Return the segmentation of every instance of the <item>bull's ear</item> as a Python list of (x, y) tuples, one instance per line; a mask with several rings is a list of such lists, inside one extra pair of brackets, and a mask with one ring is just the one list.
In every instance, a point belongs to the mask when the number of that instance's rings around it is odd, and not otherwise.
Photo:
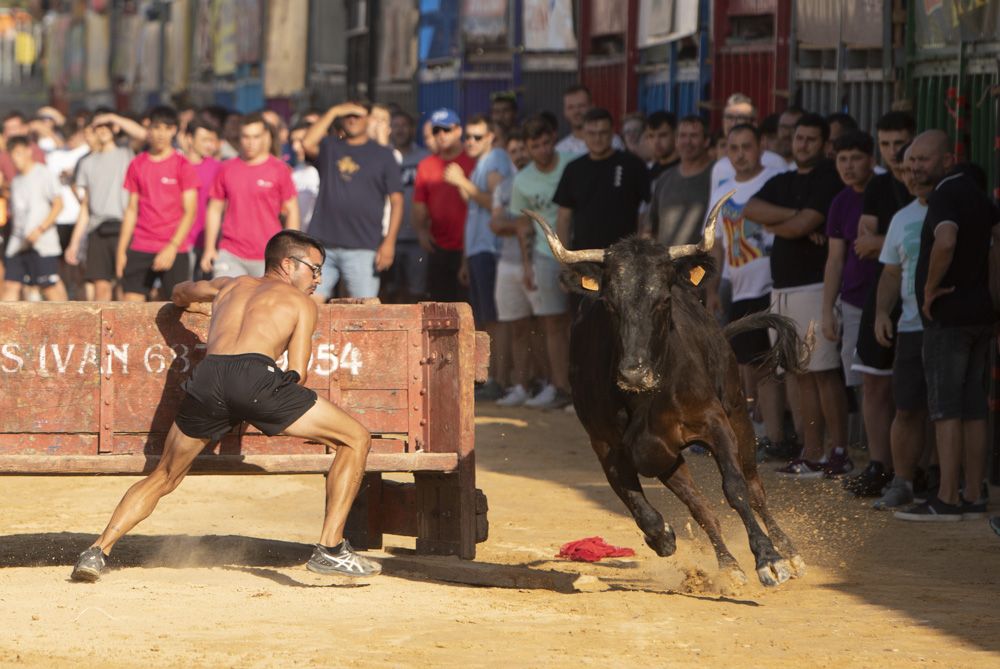
[(602, 267), (599, 263), (579, 262), (566, 265), (562, 273), (561, 278), (563, 285), (570, 291), (593, 296), (600, 292), (602, 280)]
[(699, 286), (708, 277), (712, 276), (716, 269), (714, 260), (708, 253), (696, 253), (687, 256), (683, 256), (673, 261), (674, 268), (679, 281), (688, 285), (695, 286)]

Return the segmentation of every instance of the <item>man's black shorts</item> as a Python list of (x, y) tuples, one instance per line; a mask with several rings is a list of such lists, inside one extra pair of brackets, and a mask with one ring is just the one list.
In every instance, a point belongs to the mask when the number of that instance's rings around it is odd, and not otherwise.
[(185, 252), (178, 252), (173, 265), (170, 269), (162, 272), (156, 272), (151, 268), (156, 254), (136, 251), (128, 249), (126, 259), (126, 264), (122, 280), (123, 290), (127, 293), (132, 293), (148, 295), (154, 284), (155, 280), (159, 277), (161, 284), (160, 299), (169, 300), (175, 285), (191, 279), (189, 254)]
[(250, 353), (237, 355), (209, 355), (197, 366), (191, 379), (183, 384), (186, 395), (180, 406), (175, 422), (182, 432), (190, 437), (217, 440), (241, 422), (249, 422), (268, 436), (279, 434), (308, 411), (317, 402), (317, 393), (297, 383), (278, 367), (273, 360), (263, 354)]
[[(84, 276), (87, 281), (95, 281), (100, 280), (112, 282), (116, 279), (115, 270), (115, 264), (120, 228), (120, 222), (116, 220), (110, 220), (104, 222), (95, 229), (88, 233), (86, 259)], [(125, 270), (128, 271), (128, 263)]]

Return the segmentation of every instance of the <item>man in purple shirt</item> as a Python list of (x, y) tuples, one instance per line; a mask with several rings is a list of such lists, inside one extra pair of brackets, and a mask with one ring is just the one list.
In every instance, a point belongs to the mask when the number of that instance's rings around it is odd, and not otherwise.
[(878, 264), (875, 260), (859, 258), (854, 243), (858, 236), (859, 222), (863, 212), (864, 192), (874, 173), (874, 139), (862, 131), (849, 131), (838, 137), (833, 144), (838, 174), (846, 187), (832, 200), (826, 222), (826, 235), (829, 241), (824, 277), (822, 335), (831, 342), (841, 341), (841, 356), (846, 384), (851, 387), (862, 386), (865, 403), (864, 410), (865, 427), (872, 461), (879, 462), (887, 469), (891, 469), (888, 419), (892, 414), (891, 373), (866, 367), (856, 357), (856, 349), (863, 307), (878, 276)]

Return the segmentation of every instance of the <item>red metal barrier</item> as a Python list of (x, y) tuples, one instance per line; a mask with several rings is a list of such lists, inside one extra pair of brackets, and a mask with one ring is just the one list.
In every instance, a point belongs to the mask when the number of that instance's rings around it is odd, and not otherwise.
[[(321, 307), (306, 384), (350, 413), (373, 433), (373, 445), (368, 463), (365, 490), (352, 511), (352, 540), (365, 547), (380, 547), (382, 533), (416, 536), (418, 551), (474, 557), (476, 540), (485, 540), (485, 500), (478, 499), (475, 486), (473, 378), (485, 375), (489, 340), (475, 331), (469, 305), (428, 303), (419, 305), (335, 304)], [(183, 312), (169, 304), (0, 303), (0, 474), (140, 474), (154, 468), (183, 393), (178, 386), (204, 356), (207, 317)], [(191, 471), (217, 473), (303, 473), (327, 471), (334, 456), (322, 444), (286, 437), (267, 438), (252, 427), (240, 427), (200, 455)], [(381, 472), (413, 472), (414, 484), (382, 484)]]
[[(721, 116), (726, 100), (731, 94), (739, 92), (751, 97), (758, 109), (758, 117), (762, 119), (771, 113), (783, 111), (789, 104), (791, 9), (791, 0), (714, 0), (715, 23), (711, 122), (713, 128), (721, 128)], [(770, 32), (762, 30), (766, 23)]]

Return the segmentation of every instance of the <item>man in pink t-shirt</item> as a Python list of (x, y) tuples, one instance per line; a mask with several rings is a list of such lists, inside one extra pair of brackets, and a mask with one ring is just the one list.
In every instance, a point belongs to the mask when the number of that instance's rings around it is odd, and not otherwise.
[(195, 221), (188, 236), (188, 240), (191, 245), (190, 258), (194, 279), (199, 280), (212, 277), (201, 270), (200, 265), (204, 250), (204, 233), (206, 213), (209, 197), (218, 173), (223, 163), (215, 158), (219, 148), (219, 128), (211, 120), (197, 119), (188, 123), (185, 129), (187, 150), (186, 157), (192, 163), (199, 180)]
[(268, 240), (283, 228), (300, 230), (300, 218), (297, 195), (289, 167), (268, 152), (270, 135), (261, 114), (255, 113), (241, 118), (240, 141), (240, 156), (223, 163), (210, 192), (205, 225), (205, 249), (201, 264), (203, 272), (213, 272), (215, 277), (264, 276), (264, 252)]
[(122, 282), (125, 301), (141, 302), (147, 300), (156, 280), (160, 281), (160, 296), (168, 300), (175, 284), (190, 279), (189, 243), (188, 236), (196, 213), (198, 179), (193, 167), (182, 155), (173, 149), (172, 143), (177, 132), (177, 115), (174, 109), (163, 105), (151, 110), (148, 137), (149, 149), (132, 160), (126, 173), (124, 187), (130, 194), (124, 215), (116, 256), (116, 274)]

